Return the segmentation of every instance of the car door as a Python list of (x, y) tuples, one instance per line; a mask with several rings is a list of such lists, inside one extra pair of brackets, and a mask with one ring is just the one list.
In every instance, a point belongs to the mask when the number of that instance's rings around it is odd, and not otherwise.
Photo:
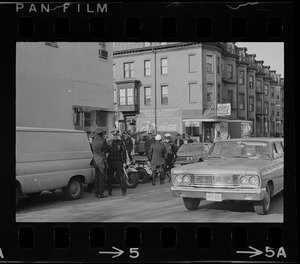
[(276, 187), (276, 191), (274, 190), (276, 192), (283, 188), (284, 176), (284, 149), (281, 141), (278, 141), (274, 143), (278, 156), (276, 159), (277, 163), (277, 169), (278, 177), (276, 180), (277, 185)]

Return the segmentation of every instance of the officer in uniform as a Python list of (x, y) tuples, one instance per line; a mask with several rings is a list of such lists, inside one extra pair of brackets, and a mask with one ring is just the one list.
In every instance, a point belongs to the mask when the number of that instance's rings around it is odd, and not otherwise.
[(109, 195), (112, 195), (112, 184), (114, 173), (116, 173), (117, 180), (118, 179), (120, 179), (120, 183), (122, 192), (122, 196), (125, 196), (127, 191), (126, 186), (127, 188), (124, 176), (124, 169), (126, 166), (126, 151), (124, 143), (119, 138), (119, 131), (114, 131), (112, 132), (113, 138), (111, 142), (108, 147), (108, 162), (109, 166), (108, 173), (108, 191)]
[(133, 143), (132, 139), (129, 135), (127, 131), (124, 131), (123, 134), (123, 142), (124, 142), (127, 153), (130, 160), (132, 162), (133, 159), (132, 158), (131, 153), (133, 149)]
[(165, 161), (164, 172), (165, 177), (168, 173), (169, 179), (169, 183), (171, 180), (171, 176), (170, 178), (171, 172), (171, 170), (176, 159), (176, 147), (174, 143), (172, 141), (171, 136), (168, 132), (165, 136), (165, 140), (164, 144), (166, 148), (167, 152)]
[(97, 128), (95, 131), (95, 137), (93, 137), (91, 144), (93, 155), (93, 162), (92, 164), (95, 169), (95, 173), (94, 186), (95, 191), (94, 196), (98, 198), (103, 198), (108, 197), (103, 194), (104, 192), (104, 186), (106, 177), (106, 173), (108, 165), (107, 162), (106, 158), (107, 144), (106, 139), (102, 136), (105, 131), (101, 128)]
[(152, 171), (152, 185), (155, 185), (155, 179), (157, 175), (157, 172), (160, 176), (160, 184), (164, 184), (164, 166), (165, 162), (166, 150), (165, 146), (162, 142), (161, 143), (162, 139), (161, 135), (156, 135), (155, 138), (156, 142), (152, 144), (151, 144), (149, 152), (149, 157), (151, 161)]

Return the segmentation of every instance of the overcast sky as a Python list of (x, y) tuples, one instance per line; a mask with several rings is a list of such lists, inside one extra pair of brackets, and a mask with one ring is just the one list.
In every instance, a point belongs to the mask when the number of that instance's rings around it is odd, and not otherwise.
[(270, 66), (270, 70), (276, 70), (276, 73), (281, 74), (281, 77), (284, 77), (284, 43), (282, 42), (236, 42), (235, 45), (239, 47), (246, 47), (247, 49), (247, 53), (250, 54), (256, 54), (256, 60), (263, 60), (264, 62), (264, 66)]

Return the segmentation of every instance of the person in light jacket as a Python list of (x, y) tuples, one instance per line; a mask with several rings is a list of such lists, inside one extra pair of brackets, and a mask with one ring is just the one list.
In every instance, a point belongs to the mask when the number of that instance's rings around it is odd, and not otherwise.
[(157, 172), (160, 176), (160, 184), (164, 184), (164, 169), (165, 159), (167, 152), (165, 145), (162, 143), (162, 139), (161, 135), (156, 135), (155, 138), (156, 142), (151, 144), (149, 152), (149, 157), (151, 162), (152, 172), (152, 185), (155, 185), (155, 179), (157, 175)]
[(95, 191), (94, 196), (98, 198), (103, 198), (108, 197), (104, 195), (104, 187), (108, 165), (106, 157), (106, 153), (108, 148), (106, 139), (103, 136), (104, 130), (98, 127), (95, 131), (95, 136), (92, 140), (91, 144), (93, 153), (93, 167), (95, 168), (95, 172), (94, 187)]

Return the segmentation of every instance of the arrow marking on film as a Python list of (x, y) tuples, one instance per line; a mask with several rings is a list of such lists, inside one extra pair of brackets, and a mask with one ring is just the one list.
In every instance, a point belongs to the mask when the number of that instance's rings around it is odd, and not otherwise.
[(111, 257), (114, 258), (118, 257), (124, 253), (124, 251), (115, 247), (111, 247), (117, 251), (99, 251), (100, 254), (113, 254), (115, 255)]
[(248, 254), (254, 254), (250, 256), (249, 257), (251, 258), (262, 254), (263, 252), (257, 249), (250, 246), (248, 247), (250, 248), (255, 251), (237, 251), (237, 253)]

